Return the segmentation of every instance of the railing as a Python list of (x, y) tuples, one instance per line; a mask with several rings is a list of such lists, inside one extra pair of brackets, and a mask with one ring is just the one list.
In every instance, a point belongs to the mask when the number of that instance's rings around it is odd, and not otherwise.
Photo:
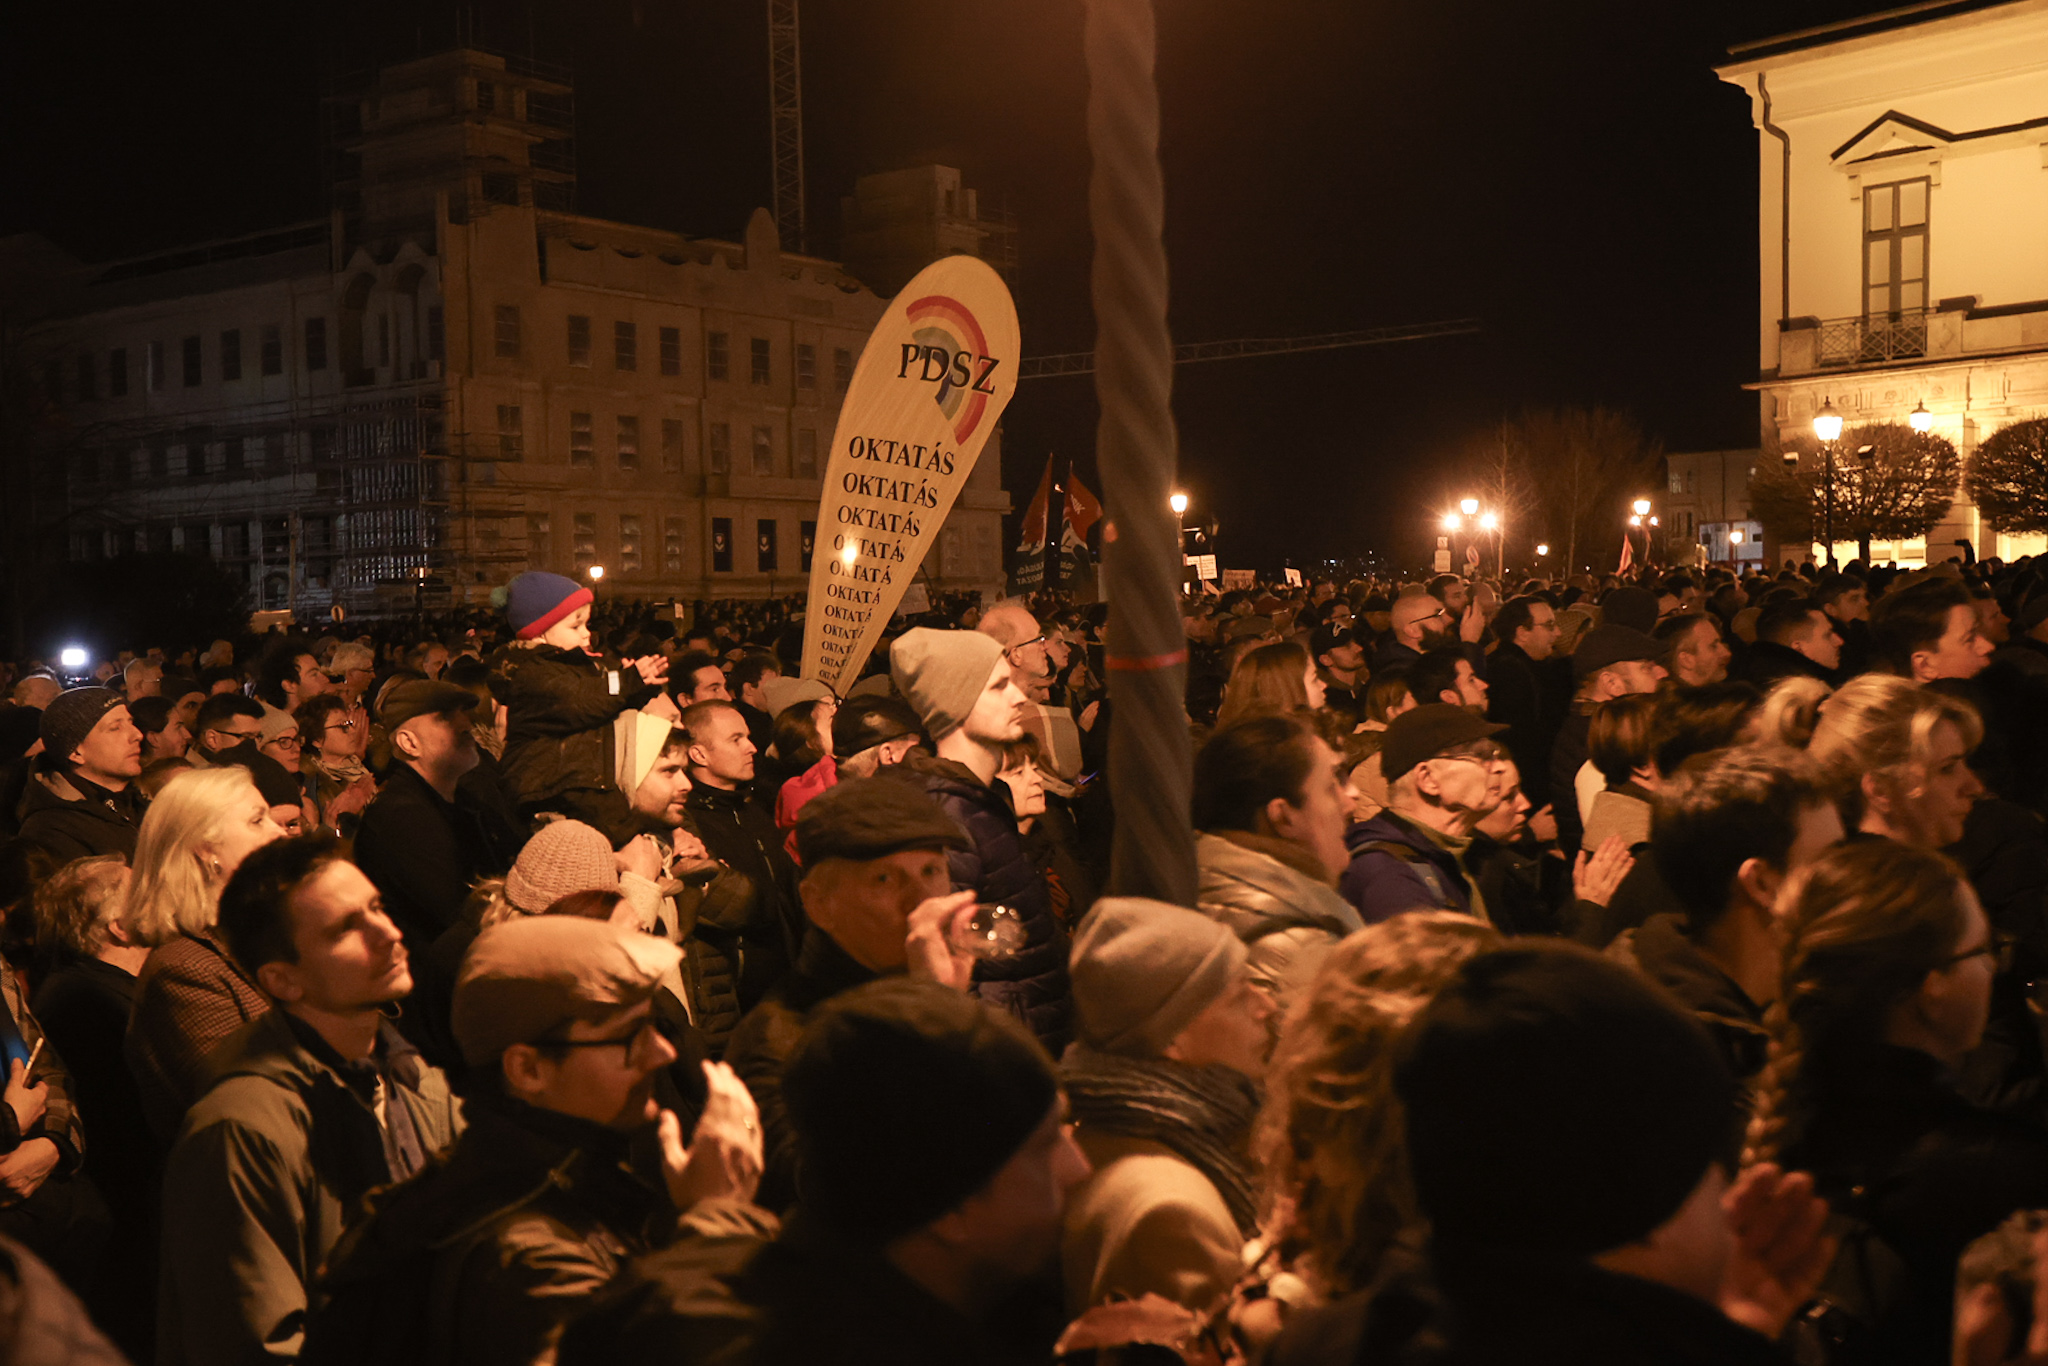
[(1821, 367), (1846, 366), (1924, 356), (1927, 350), (1927, 311), (1911, 310), (1891, 315), (1824, 320), (1820, 325), (1814, 364)]

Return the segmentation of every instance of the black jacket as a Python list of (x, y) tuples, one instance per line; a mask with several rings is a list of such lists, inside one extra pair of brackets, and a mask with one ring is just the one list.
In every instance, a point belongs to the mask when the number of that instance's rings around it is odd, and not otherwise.
[(1503, 739), (1517, 764), (1523, 791), (1537, 810), (1554, 800), (1549, 761), (1570, 697), (1569, 663), (1561, 659), (1534, 660), (1519, 646), (1504, 642), (1489, 657), (1487, 671), (1489, 720), (1510, 726)]
[(1576, 776), (1589, 757), (1588, 742), (1591, 718), (1590, 713), (1573, 711), (1561, 721), (1549, 758), (1549, 796), (1559, 831), (1558, 846), (1567, 858), (1574, 858), (1580, 846), (1583, 834), (1575, 787)]
[(954, 890), (974, 890), (978, 901), (1006, 904), (1017, 910), (1027, 933), (1024, 948), (1012, 958), (979, 962), (974, 970), (973, 995), (1022, 1019), (1055, 1058), (1062, 1053), (1071, 1035), (1071, 999), (1068, 972), (1069, 940), (1053, 912), (1045, 880), (1019, 832), (1007, 786), (982, 784), (971, 770), (954, 761), (914, 755), (891, 771), (907, 780), (921, 780), (925, 790), (969, 835), (973, 848), (948, 852)]
[(1770, 1036), (1764, 1026), (1764, 1009), (1754, 1001), (1683, 933), (1683, 917), (1665, 912), (1618, 936), (1608, 948), (1608, 954), (1664, 987), (1697, 1016), (1713, 1038), (1735, 1078), (1751, 1081), (1764, 1066)]
[(1810, 677), (1833, 686), (1836, 675), (1791, 647), (1777, 642), (1758, 640), (1750, 645), (1730, 670), (1731, 678), (1749, 683), (1766, 693), (1779, 682), (1788, 677)]
[(418, 953), (454, 923), (476, 880), (505, 873), (518, 853), (521, 838), (459, 789), (455, 803), (448, 802), (408, 764), (398, 762), (363, 814), (354, 847), (354, 861), (379, 889), (386, 911), (404, 934), (409, 949)]
[(712, 856), (752, 881), (765, 922), (773, 925), (779, 942), (750, 941), (756, 961), (750, 966), (741, 987), (741, 997), (750, 1003), (789, 968), (801, 941), (804, 923), (796, 867), (783, 846), (787, 835), (744, 789), (721, 789), (699, 781), (686, 798), (691, 823)]
[(90, 784), (70, 784), (78, 796), (65, 798), (39, 777), (30, 777), (22, 800), (19, 840), (44, 849), (59, 865), (81, 857), (117, 853), (132, 858), (145, 804), (133, 786), (115, 794)]
[[(614, 776), (612, 722), (623, 712), (640, 708), (661, 691), (616, 658), (542, 646), (534, 648), (505, 647), (492, 656), (489, 683), (494, 698), (508, 709), (506, 741), (501, 760), (506, 781), (523, 813), (558, 809), (607, 829), (618, 822), (605, 813), (619, 801), (600, 801), (602, 793), (618, 797)], [(622, 794), (629, 809), (631, 794)]]

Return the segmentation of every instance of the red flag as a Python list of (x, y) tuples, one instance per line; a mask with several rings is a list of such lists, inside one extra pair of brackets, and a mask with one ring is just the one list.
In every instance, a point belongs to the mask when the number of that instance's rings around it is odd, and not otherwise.
[(1617, 573), (1625, 573), (1631, 568), (1633, 561), (1633, 545), (1632, 536), (1624, 532), (1624, 542), (1619, 561)]
[(1043, 547), (1046, 542), (1053, 457), (1049, 455), (1038, 489), (1023, 518), (1019, 550), (1027, 550)]
[(1103, 516), (1103, 509), (1099, 501), (1086, 487), (1075, 472), (1070, 472), (1065, 501), (1065, 512), (1067, 524), (1077, 539), (1085, 543), (1088, 533)]

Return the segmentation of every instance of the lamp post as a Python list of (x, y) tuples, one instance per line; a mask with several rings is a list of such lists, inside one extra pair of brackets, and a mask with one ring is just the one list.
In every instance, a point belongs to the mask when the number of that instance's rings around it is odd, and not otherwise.
[(1824, 466), (1823, 530), (1826, 566), (1831, 569), (1835, 567), (1835, 551), (1833, 517), (1834, 497), (1834, 447), (1841, 434), (1843, 421), (1839, 413), (1832, 408), (1831, 399), (1824, 399), (1824, 406), (1813, 419), (1813, 430), (1822, 447)]
[(1924, 434), (1930, 431), (1934, 420), (1933, 415), (1925, 408), (1924, 400), (1916, 405), (1915, 410), (1907, 416), (1908, 426), (1917, 433)]
[(1493, 511), (1487, 511), (1480, 516), (1479, 523), (1481, 530), (1492, 534), (1495, 541), (1496, 573), (1504, 578), (1504, 533), (1499, 515)]

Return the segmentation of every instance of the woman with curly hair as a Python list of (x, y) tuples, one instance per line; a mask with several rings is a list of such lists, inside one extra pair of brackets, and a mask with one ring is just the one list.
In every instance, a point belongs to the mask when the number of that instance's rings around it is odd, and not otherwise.
[(1836, 847), (1788, 880), (1777, 907), (1786, 934), (1780, 996), (1765, 1018), (1772, 1037), (1744, 1160), (1812, 1172), (1819, 1193), (1869, 1237), (1849, 1237), (1830, 1284), (1867, 1334), (1868, 1361), (1946, 1361), (1957, 1260), (1965, 1247), (2016, 1210), (2048, 1205), (2048, 1136), (2039, 1127), (1973, 1106), (1957, 1088), (1957, 1071), (1982, 1037), (1990, 1009), (1993, 978), (2005, 953), (1961, 870), (1944, 856), (1889, 840), (1870, 840)]

